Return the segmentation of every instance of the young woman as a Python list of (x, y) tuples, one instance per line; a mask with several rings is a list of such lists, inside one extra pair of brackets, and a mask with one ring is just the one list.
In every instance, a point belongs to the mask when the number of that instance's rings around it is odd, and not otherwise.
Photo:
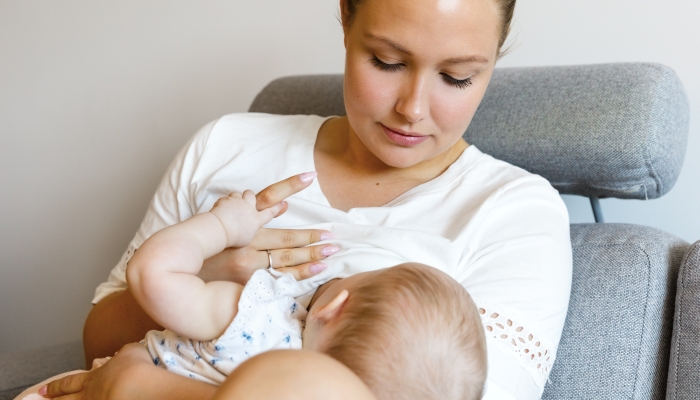
[[(421, 262), (447, 271), (468, 289), (480, 310), (487, 337), (490, 364), (485, 398), (539, 399), (556, 354), (568, 306), (571, 276), (571, 256), (567, 212), (556, 191), (542, 178), (487, 156), (461, 139), (484, 94), (506, 38), (515, 5), (515, 0), (340, 0), (346, 51), (344, 94), (347, 117), (287, 116), (244, 114), (227, 116), (204, 127), (176, 158), (156, 194), (141, 228), (108, 282), (98, 288), (94, 307), (85, 325), (84, 339), (88, 360), (107, 355), (158, 327), (138, 306), (126, 289), (124, 273), (128, 259), (145, 239), (158, 230), (210, 208), (215, 199), (227, 193), (249, 188), (257, 191), (288, 176), (313, 169), (319, 173), (316, 183), (289, 198), (290, 209), (274, 226), (285, 230), (262, 230), (250, 247), (228, 250), (207, 261), (201, 277), (211, 280), (230, 280), (244, 283), (254, 270), (270, 265), (316, 282), (363, 272), (363, 257), (373, 257), (373, 265), (392, 265), (404, 261)], [(64, 398), (148, 398), (210, 398), (217, 388), (170, 374), (134, 357), (128, 345), (105, 367), (49, 385), (49, 396), (68, 395)], [(297, 191), (284, 181), (257, 194), (261, 207), (271, 205)], [(322, 240), (326, 243), (302, 247)]]

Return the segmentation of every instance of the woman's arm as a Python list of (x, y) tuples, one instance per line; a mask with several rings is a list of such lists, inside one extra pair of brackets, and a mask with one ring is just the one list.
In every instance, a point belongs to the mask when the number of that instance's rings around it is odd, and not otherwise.
[(526, 176), (500, 187), (476, 217), (469, 243), (471, 251), (462, 261), (466, 263), (458, 278), (469, 292), (479, 309), (487, 340), (489, 368), (485, 399), (503, 398), (526, 399), (540, 399), (556, 356), (556, 352), (565, 322), (571, 286), (572, 260), (567, 209), (559, 195), (544, 179), (534, 176)]
[(121, 347), (128, 343), (138, 342), (151, 330), (162, 330), (163, 328), (149, 317), (142, 309), (128, 290), (124, 290), (109, 295), (94, 306), (88, 315), (83, 330), (83, 342), (87, 368), (91, 365), (94, 359), (101, 358), (114, 355)]

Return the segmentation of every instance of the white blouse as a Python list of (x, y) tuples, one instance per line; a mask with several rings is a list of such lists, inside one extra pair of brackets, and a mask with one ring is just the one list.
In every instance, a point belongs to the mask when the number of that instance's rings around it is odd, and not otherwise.
[[(289, 209), (284, 215), (272, 221), (267, 227), (328, 229), (338, 238), (331, 241), (342, 249), (324, 261), (330, 268), (303, 282), (309, 290), (297, 300), (306, 305), (319, 285), (331, 279), (391, 266), (408, 261), (424, 263), (449, 273), (468, 290), (479, 308), (487, 337), (489, 367), (485, 399), (536, 399), (540, 397), (555, 358), (567, 311), (571, 284), (572, 264), (568, 212), (558, 193), (545, 179), (487, 155), (471, 144), (443, 174), (406, 192), (383, 206), (354, 208), (346, 212), (331, 207), (316, 180), (309, 188), (288, 198)], [(327, 118), (316, 116), (286, 116), (247, 113), (228, 115), (203, 127), (177, 155), (158, 188), (139, 229), (124, 255), (105, 282), (98, 287), (93, 304), (112, 293), (126, 289), (125, 271), (127, 263), (135, 250), (152, 234), (163, 228), (210, 209), (217, 199), (234, 191), (252, 190), (256, 192), (292, 175), (315, 170), (313, 151), (319, 128)]]

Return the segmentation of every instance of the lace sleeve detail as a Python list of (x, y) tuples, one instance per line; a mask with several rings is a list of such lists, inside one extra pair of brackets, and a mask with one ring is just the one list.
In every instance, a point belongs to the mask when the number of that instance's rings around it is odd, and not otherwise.
[(538, 386), (543, 387), (547, 380), (554, 362), (556, 349), (552, 349), (544, 339), (493, 305), (479, 305), (478, 309), (485, 332), (487, 340), (495, 344), (504, 354), (514, 356), (526, 370), (530, 372)]
[(130, 261), (137, 249), (137, 246), (134, 239), (129, 245), (125, 253), (123, 254), (121, 259), (119, 263), (120, 268), (124, 271), (126, 271), (127, 265), (129, 261)]

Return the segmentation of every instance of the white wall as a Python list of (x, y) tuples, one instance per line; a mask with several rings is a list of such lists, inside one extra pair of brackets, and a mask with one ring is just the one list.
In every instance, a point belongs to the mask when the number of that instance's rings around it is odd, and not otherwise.
[[(0, 5), (0, 227), (0, 352), (10, 352), (78, 339), (95, 286), (105, 278), (135, 232), (152, 193), (170, 159), (193, 132), (208, 121), (228, 112), (245, 111), (257, 91), (272, 79), (281, 75), (342, 72), (343, 62), (342, 34), (336, 19), (336, 0), (224, 0), (203, 2), (172, 0), (94, 2), (85, 0), (1, 0)], [(686, 86), (692, 107), (689, 149), (684, 170), (675, 188), (663, 199), (648, 202), (603, 200), (606, 220), (654, 225), (690, 241), (700, 239), (700, 188), (694, 175), (700, 168), (700, 76), (699, 26), (692, 17), (700, 14), (700, 4), (686, 1), (610, 0), (519, 0), (515, 29), (517, 47), (500, 66), (571, 64), (625, 61), (657, 61), (674, 67)], [(566, 196), (574, 223), (593, 220), (585, 199)]]
[(0, 273), (0, 352), (19, 350), (81, 338), (82, 326), (96, 285), (106, 279), (138, 227), (156, 185), (175, 153), (200, 126), (226, 113), (246, 111), (255, 94), (272, 78), (292, 74), (341, 72), (343, 68), (342, 32), (336, 20), (336, 2), (325, 0), (225, 0), (204, 2), (177, 0), (125, 0), (102, 2), (83, 0), (1, 0), (0, 5)]

